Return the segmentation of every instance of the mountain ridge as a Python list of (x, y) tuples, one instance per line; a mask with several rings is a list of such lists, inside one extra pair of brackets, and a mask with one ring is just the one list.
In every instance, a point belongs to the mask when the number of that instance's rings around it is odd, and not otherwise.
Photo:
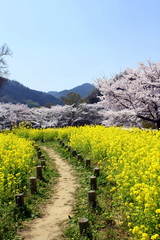
[(30, 107), (48, 106), (53, 105), (63, 105), (63, 103), (61, 99), (61, 96), (66, 96), (68, 92), (72, 91), (77, 93), (80, 94), (81, 98), (85, 96), (90, 94), (91, 90), (94, 88), (91, 84), (87, 83), (81, 85), (76, 87), (69, 90), (64, 90), (59, 92), (55, 91), (50, 91), (57, 95), (59, 97), (56, 97), (48, 92), (48, 93), (40, 91), (29, 89), (31, 88), (26, 87), (22, 84), (17, 81), (13, 80), (8, 80), (8, 83), (3, 85), (3, 86), (0, 90), (0, 102), (9, 103), (14, 103), (14, 104), (18, 103), (22, 104), (26, 104)]
[(38, 90), (33, 90), (25, 86), (17, 81), (13, 80), (8, 80), (8, 83), (3, 85), (2, 89), (0, 89), (0, 102), (9, 103), (9, 102), (14, 103), (18, 103), (30, 105), (33, 107), (36, 106), (43, 106), (48, 103), (58, 104), (61, 105), (63, 104), (62, 101), (61, 101), (53, 96), (44, 92), (36, 91)]
[(61, 97), (66, 97), (68, 92), (73, 92), (79, 94), (80, 94), (81, 98), (83, 98), (87, 96), (95, 87), (91, 84), (89, 83), (85, 83), (81, 85), (79, 85), (71, 89), (67, 89), (57, 92), (59, 91), (49, 91), (48, 93), (59, 99), (61, 99)]

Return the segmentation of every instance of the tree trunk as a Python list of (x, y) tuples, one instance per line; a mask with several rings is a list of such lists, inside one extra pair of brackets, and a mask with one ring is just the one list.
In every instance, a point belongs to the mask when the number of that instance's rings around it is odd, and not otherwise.
[(143, 119), (143, 120), (155, 123), (157, 126), (158, 131), (160, 128), (160, 119), (153, 119), (139, 115), (137, 115), (137, 117)]
[(158, 131), (160, 128), (160, 120), (159, 118), (156, 122), (157, 126)]

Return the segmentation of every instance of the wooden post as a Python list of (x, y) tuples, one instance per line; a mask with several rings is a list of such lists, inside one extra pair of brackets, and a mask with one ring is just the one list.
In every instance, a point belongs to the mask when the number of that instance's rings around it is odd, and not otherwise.
[(41, 180), (42, 178), (42, 166), (41, 165), (36, 167), (37, 171), (37, 178)]
[(46, 161), (45, 160), (41, 160), (41, 166), (45, 168), (46, 166)]
[(73, 156), (77, 156), (77, 154), (76, 150), (72, 150), (72, 154)]
[(38, 150), (37, 154), (38, 152), (38, 157), (40, 160), (40, 158), (42, 154), (40, 150)]
[(30, 180), (30, 186), (31, 194), (33, 194), (37, 192), (37, 178), (35, 177), (31, 177)]
[(86, 168), (90, 168), (90, 161), (91, 163), (90, 159), (86, 159), (85, 163), (86, 161)]
[(94, 176), (98, 177), (100, 174), (100, 169), (97, 167), (95, 167), (94, 170)]
[(71, 151), (71, 147), (69, 145), (68, 147), (68, 151)]
[(97, 185), (96, 176), (91, 176), (90, 178), (90, 182), (91, 190), (96, 190), (97, 189)]
[(83, 219), (79, 219), (78, 223), (79, 221), (79, 226), (80, 234), (81, 236), (88, 235), (89, 229), (89, 222), (87, 218), (81, 218)]
[(42, 155), (39, 157), (43, 160), (46, 158), (44, 157), (46, 156)]
[(83, 159), (81, 154), (77, 154), (77, 160), (82, 161)]
[(24, 205), (24, 195), (22, 192), (21, 194), (17, 194), (15, 195), (16, 205), (19, 207), (23, 207)]
[(88, 191), (88, 196), (89, 206), (92, 207), (96, 207), (96, 194), (95, 190), (92, 190)]

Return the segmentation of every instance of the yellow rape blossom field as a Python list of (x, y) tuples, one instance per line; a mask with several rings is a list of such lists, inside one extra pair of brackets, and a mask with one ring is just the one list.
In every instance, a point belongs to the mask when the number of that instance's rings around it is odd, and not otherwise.
[(160, 239), (159, 233), (160, 229), (160, 132), (156, 131), (135, 129), (128, 129), (112, 127), (107, 128), (102, 126), (87, 126), (83, 127), (70, 127), (49, 131), (55, 131), (59, 134), (53, 134), (62, 139), (72, 147), (72, 149), (75, 149), (85, 157), (91, 159), (94, 163), (99, 165), (101, 169), (106, 175), (106, 181), (109, 183), (115, 183), (111, 190), (115, 203), (117, 202), (121, 203), (121, 211), (126, 215), (126, 219), (128, 219), (128, 223), (129, 231), (138, 239), (144, 240), (155, 239)]
[(106, 181), (111, 187), (110, 191), (113, 195), (113, 200), (117, 211), (117, 215), (121, 213), (126, 217), (129, 230), (137, 240), (152, 240), (160, 239), (160, 152), (160, 132), (151, 130), (142, 130), (134, 128), (128, 129), (114, 127), (92, 126), (85, 126), (83, 127), (68, 127), (56, 129), (28, 129), (22, 128), (13, 130), (14, 134), (1, 134), (0, 143), (0, 159), (1, 163), (0, 170), (0, 191), (1, 195), (5, 191), (3, 182), (7, 181), (7, 188), (15, 192), (19, 187), (24, 188), (23, 181), (22, 181), (24, 174), (32, 169), (32, 157), (34, 153), (33, 148), (29, 141), (20, 137), (25, 137), (31, 140), (39, 140), (43, 139), (49, 141), (61, 139), (73, 149), (82, 154), (84, 158), (90, 158), (93, 164), (100, 166), (101, 171), (105, 176)]
[(32, 147), (32, 142), (26, 139), (18, 137), (12, 133), (7, 134), (1, 133), (0, 134), (0, 202), (6, 202), (8, 198), (12, 198), (12, 196), (22, 191), (23, 192), (26, 188), (26, 186), (28, 182), (28, 177), (32, 170), (34, 165), (33, 157), (35, 154), (35, 150), (33, 146)]
[(160, 231), (160, 132), (156, 131), (135, 129), (128, 129), (112, 127), (107, 128), (100, 126), (85, 126), (87, 127), (71, 128), (66, 128), (59, 130), (58, 134), (60, 138), (69, 140), (69, 145), (74, 149), (90, 158), (99, 165), (102, 170), (106, 175), (106, 181), (110, 183), (115, 183), (115, 187), (110, 188), (115, 202), (121, 202), (121, 209), (128, 220), (129, 230), (139, 239), (143, 240), (156, 239), (160, 239), (159, 233)]

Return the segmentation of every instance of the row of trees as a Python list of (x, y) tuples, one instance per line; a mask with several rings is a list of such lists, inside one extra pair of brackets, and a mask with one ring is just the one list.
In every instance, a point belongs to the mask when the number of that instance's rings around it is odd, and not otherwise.
[(34, 127), (36, 128), (43, 127), (43, 128), (54, 127), (75, 126), (87, 124), (101, 124), (102, 122), (102, 115), (100, 114), (101, 106), (96, 106), (93, 104), (89, 104), (83, 103), (78, 106), (68, 105), (60, 106), (62, 105), (51, 106), (51, 108), (42, 107), (40, 108), (30, 108), (26, 105), (21, 104), (1, 103), (0, 106), (0, 129), (10, 128), (12, 123), (17, 124), (17, 123), (26, 121)]
[[(123, 72), (110, 79), (104, 78), (98, 78), (95, 82), (96, 89), (84, 100), (88, 103), (81, 103), (83, 102), (80, 95), (72, 92), (68, 93), (67, 97), (61, 98), (66, 106), (53, 106), (49, 109), (45, 108), (38, 108), (30, 109), (26, 106), (18, 105), (17, 106), (1, 104), (0, 117), (1, 122), (10, 122), (12, 119), (22, 121), (25, 119), (34, 121), (35, 125), (39, 125), (47, 127), (52, 126), (74, 125), (75, 122), (79, 120), (86, 120), (86, 123), (91, 124), (103, 124), (107, 126), (112, 125), (136, 126), (141, 127), (144, 121), (148, 122), (156, 126), (159, 130), (160, 126), (160, 62), (155, 63), (148, 60), (147, 64), (140, 62), (137, 69), (128, 68)], [(7, 81), (6, 78), (8, 71), (7, 64), (4, 57), (13, 55), (11, 51), (5, 43), (0, 49), (0, 88)]]

